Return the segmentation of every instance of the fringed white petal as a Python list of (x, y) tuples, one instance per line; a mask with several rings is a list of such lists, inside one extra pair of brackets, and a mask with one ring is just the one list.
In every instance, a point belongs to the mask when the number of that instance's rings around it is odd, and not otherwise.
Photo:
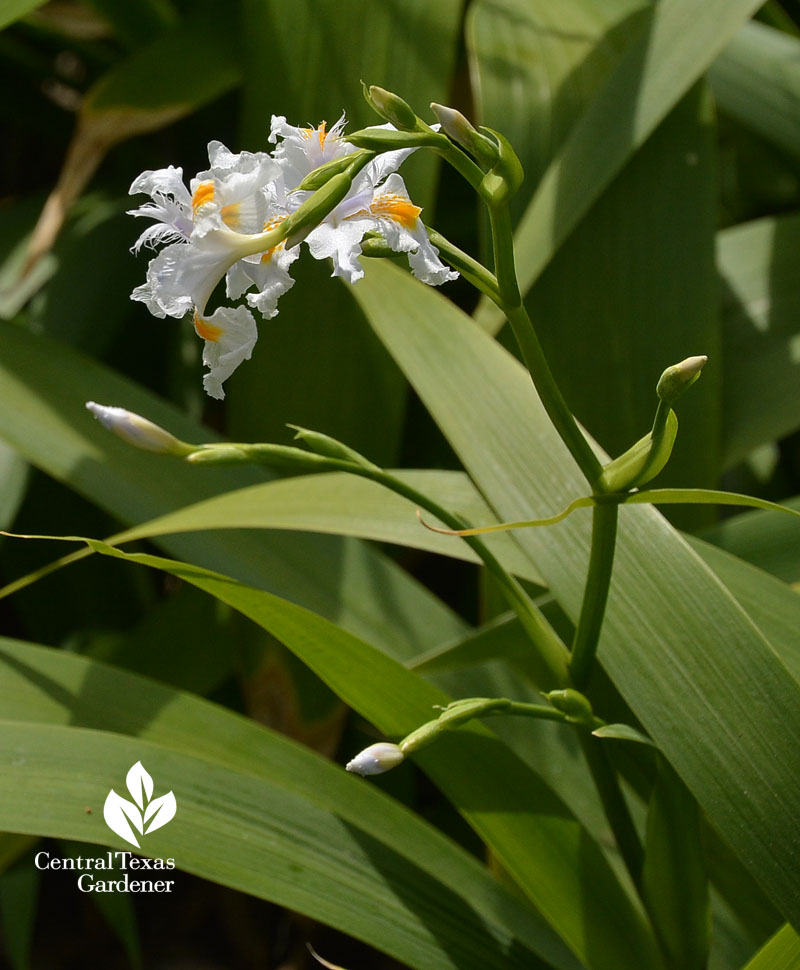
[(268, 153), (260, 152), (247, 152), (233, 153), (222, 143), (218, 141), (211, 141), (208, 146), (208, 151), (210, 167), (196, 176), (198, 183), (214, 179), (224, 182), (234, 175), (245, 175), (259, 172), (262, 181), (267, 181), (271, 178), (278, 177), (281, 169)]
[(186, 238), (176, 227), (165, 222), (160, 222), (147, 228), (138, 238), (131, 249), (135, 254), (143, 247), (154, 249), (163, 244), (168, 244), (180, 242)]
[(251, 234), (261, 231), (268, 214), (268, 193), (275, 194), (271, 184), (284, 178), (280, 165), (265, 153), (231, 153), (220, 143), (210, 143), (209, 154), (212, 160), (221, 160), (224, 164), (199, 174), (191, 183), (193, 197), (196, 201), (199, 188), (205, 186), (202, 204), (195, 204), (193, 216), (195, 239), (204, 236), (224, 226), (237, 232)]
[[(418, 210), (411, 202), (402, 177), (395, 173), (390, 175), (383, 184), (376, 188), (371, 210), (376, 218), (376, 227), (392, 250), (408, 253), (410, 267), (414, 276), (430, 285), (438, 285), (457, 279), (459, 274), (441, 262), (436, 248), (431, 244), (422, 220), (411, 215)], [(386, 200), (398, 200), (400, 204), (386, 204)]]
[(249, 359), (257, 339), (257, 328), (253, 315), (244, 307), (230, 308), (221, 306), (209, 317), (196, 320), (195, 327), (199, 334), (205, 338), (203, 361), (209, 369), (203, 380), (205, 390), (212, 398), (223, 399), (225, 395), (221, 385), (243, 361)]
[(336, 123), (328, 130), (324, 121), (316, 128), (307, 127), (303, 128), (289, 125), (284, 116), (272, 116), (269, 141), (276, 145), (273, 155), (284, 170), (287, 184), (293, 186), (299, 184), (305, 176), (318, 167), (334, 159), (355, 152), (356, 148), (343, 140), (341, 134), (347, 121), (344, 112)]
[(130, 194), (145, 193), (150, 195), (153, 201), (129, 211), (131, 215), (153, 219), (158, 224), (155, 228), (151, 227), (140, 236), (132, 248), (135, 253), (143, 246), (153, 247), (159, 243), (174, 242), (189, 236), (192, 230), (191, 211), (191, 197), (182, 179), (182, 169), (171, 166), (165, 169), (144, 172), (131, 184)]
[(149, 194), (154, 200), (158, 196), (172, 198), (178, 204), (187, 208), (191, 208), (191, 196), (183, 180), (183, 173), (182, 168), (169, 166), (163, 169), (145, 171), (134, 180), (129, 190), (130, 195), (142, 193)]
[(133, 291), (131, 299), (145, 303), (152, 314), (160, 318), (168, 317), (180, 318), (195, 307), (202, 311), (211, 293), (232, 262), (230, 255), (223, 250), (204, 250), (190, 243), (176, 243), (166, 247), (148, 265), (146, 282)]
[(247, 302), (261, 313), (265, 319), (271, 319), (278, 314), (277, 303), (279, 298), (296, 283), (287, 270), (300, 255), (300, 246), (295, 246), (288, 250), (281, 245), (271, 255), (269, 259), (256, 262), (243, 262), (239, 264), (243, 269), (244, 274), (250, 277), (251, 284), (256, 286), (258, 293), (247, 295)]
[(319, 260), (329, 258), (334, 262), (332, 276), (344, 278), (348, 283), (354, 284), (365, 275), (360, 262), (361, 242), (365, 234), (374, 228), (374, 220), (362, 218), (354, 218), (340, 222), (337, 226), (324, 222), (310, 233), (306, 241), (312, 256)]
[(430, 285), (437, 286), (458, 279), (459, 273), (440, 261), (438, 250), (430, 241), (424, 227), (420, 221), (420, 232), (414, 235), (418, 243), (418, 248), (410, 252), (408, 258), (412, 274), (418, 279)]

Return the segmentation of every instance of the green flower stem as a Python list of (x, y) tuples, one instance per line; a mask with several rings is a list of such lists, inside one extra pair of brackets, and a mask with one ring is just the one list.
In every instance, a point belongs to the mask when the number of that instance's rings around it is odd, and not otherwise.
[[(481, 190), (483, 172), (454, 146), (452, 157), (440, 152), (485, 199), (490, 216), (496, 286), (486, 287), (487, 270), (481, 266), (477, 273), (472, 261), (458, 265), (460, 255), (440, 246), (443, 256), (470, 281), (497, 304), (509, 321), (527, 367), (546, 412), (594, 492), (602, 474), (602, 465), (578, 426), (556, 383), (520, 294), (516, 275), (512, 228), (508, 206), (504, 199), (493, 202)], [(606, 607), (614, 559), (618, 513), (617, 504), (601, 503), (594, 508), (590, 559), (580, 617), (576, 630), (566, 683), (581, 688), (587, 680), (593, 664)], [(604, 747), (596, 743), (585, 731), (580, 731), (581, 742), (588, 765), (621, 854), (636, 886), (641, 884), (643, 851), (615, 772)], [(517, 582), (503, 572), (501, 586), (518, 615), (523, 619), (514, 592), (507, 584)], [(548, 655), (542, 653), (543, 638), (538, 626), (530, 635), (539, 650), (539, 660)], [(562, 720), (549, 707), (530, 715)], [(459, 528), (452, 519), (426, 506), (451, 528)], [(665, 421), (668, 409), (658, 409), (654, 428)], [(513, 713), (509, 707), (499, 707), (486, 713)], [(484, 552), (477, 550), (489, 568)]]
[(576, 422), (555, 381), (527, 312), (523, 304), (513, 307), (500, 304), (511, 326), (525, 362), (543, 405), (554, 426), (589, 483), (593, 488), (602, 473), (602, 466)]
[(521, 305), (522, 301), (517, 280), (513, 239), (513, 232), (508, 204), (502, 203), (494, 205), (487, 203), (489, 214), (496, 276), (499, 284), (503, 308), (515, 308)]
[[(455, 530), (469, 527), (469, 523), (440, 505), (424, 494), (327, 436), (299, 429), (300, 434), (315, 451), (305, 451), (295, 447), (264, 444), (224, 443), (201, 446), (186, 459), (192, 463), (215, 464), (262, 464), (303, 472), (344, 471), (376, 482), (413, 502)], [(515, 612), (534, 645), (532, 664), (536, 681), (544, 690), (569, 686), (568, 662), (569, 651), (518, 581), (510, 575), (480, 539), (469, 535), (463, 539), (476, 553), (497, 582), (508, 603)], [(323, 453), (322, 448), (331, 449)]]
[(427, 227), (427, 233), (430, 240), (437, 248), (441, 256), (469, 282), (496, 303), (501, 298), (496, 277), (479, 262), (452, 243), (438, 231)]
[[(555, 381), (534, 328), (520, 295), (516, 276), (512, 229), (507, 203), (489, 205), (495, 260), (495, 270), (501, 297), (497, 302), (509, 321), (525, 362), (543, 405), (554, 426), (594, 491), (602, 473), (602, 465), (578, 426)], [(569, 668), (570, 683), (580, 690), (588, 678), (593, 663), (606, 606), (614, 558), (618, 512), (616, 504), (602, 503), (594, 508), (590, 560), (579, 621), (577, 626)], [(581, 731), (581, 742), (588, 765), (620, 852), (636, 886), (640, 886), (643, 851), (615, 772), (606, 750)]]
[[(537, 608), (516, 578), (508, 573), (482, 541), (472, 535), (463, 539), (476, 553), (497, 582), (498, 586), (529, 636), (535, 648), (533, 662), (537, 684), (542, 688), (563, 687), (569, 685), (568, 664), (569, 654), (563, 643), (544, 616)], [(460, 529), (468, 526), (463, 519), (443, 508), (431, 499), (387, 472), (351, 467), (351, 471), (378, 482), (410, 500), (436, 517), (451, 529)]]
[(573, 642), (569, 668), (573, 685), (580, 690), (586, 685), (593, 665), (607, 602), (615, 552), (618, 515), (618, 504), (614, 502), (601, 502), (594, 507), (593, 512), (590, 559), (581, 610)]
[(653, 423), (651, 433), (651, 437), (654, 439), (665, 431), (669, 414), (671, 410), (671, 405), (663, 400), (659, 399), (659, 401)]
[(449, 164), (477, 191), (484, 177), (484, 173), (474, 161), (452, 142), (445, 148), (435, 148), (434, 150)]
[(640, 889), (644, 851), (619, 783), (617, 774), (610, 760), (604, 743), (582, 731), (579, 735), (584, 755), (623, 860), (635, 886)]
[[(523, 716), (528, 716), (548, 720), (558, 721), (562, 723), (573, 724), (574, 720), (564, 712), (557, 710), (546, 705), (537, 705), (524, 702), (511, 701), (506, 709), (495, 713), (504, 713)], [(596, 727), (602, 726), (603, 722), (597, 719)]]
[(482, 718), (495, 715), (522, 716), (554, 721), (582, 728), (584, 733), (604, 724), (599, 719), (593, 718), (591, 723), (587, 723), (551, 706), (514, 701), (507, 698), (490, 698), (476, 697), (462, 699), (453, 702), (443, 709), (439, 717), (427, 722), (416, 729), (399, 742), (399, 746), (404, 754), (409, 754), (432, 742), (443, 732), (457, 727), (474, 718)]
[(593, 489), (602, 472), (602, 466), (579, 427), (557, 385), (529, 316), (521, 299), (517, 283), (512, 231), (508, 206), (503, 204), (489, 208), (495, 257), (495, 270), (501, 295), (497, 304), (504, 312), (511, 326), (524, 360), (543, 405), (554, 426)]

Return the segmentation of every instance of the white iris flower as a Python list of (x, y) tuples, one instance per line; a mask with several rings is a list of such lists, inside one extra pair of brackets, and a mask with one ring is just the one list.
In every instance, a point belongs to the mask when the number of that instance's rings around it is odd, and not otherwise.
[(284, 116), (272, 116), (270, 129), (269, 142), (276, 145), (273, 157), (282, 165), (288, 185), (297, 186), (312, 171), (326, 163), (356, 151), (355, 147), (343, 140), (342, 133), (347, 120), (343, 114), (328, 132), (326, 122), (322, 122), (317, 128), (309, 127), (302, 128), (289, 125)]
[[(384, 153), (366, 167), (355, 179), (348, 195), (306, 238), (312, 257), (319, 259), (332, 258), (333, 274), (354, 283), (363, 277), (364, 271), (360, 263), (361, 243), (367, 233), (379, 233), (394, 252), (409, 254), (409, 261), (413, 274), (426, 283), (437, 286), (459, 276), (439, 260), (438, 251), (430, 242), (419, 215), (422, 210), (411, 202), (403, 179), (395, 173), (404, 160), (417, 149), (411, 148)], [(272, 116), (270, 143), (278, 142), (274, 156), (285, 168), (288, 181), (297, 186), (315, 168), (356, 150), (340, 137), (346, 120), (344, 114), (328, 133), (324, 122), (317, 129), (291, 127), (282, 116)], [(395, 130), (392, 124), (376, 126), (386, 130)]]
[(333, 274), (355, 284), (365, 274), (359, 259), (363, 238), (367, 233), (378, 232), (393, 251), (408, 254), (410, 267), (416, 277), (431, 285), (437, 285), (457, 278), (458, 274), (440, 261), (437, 250), (429, 241), (426, 230), (419, 216), (422, 210), (411, 202), (402, 177), (394, 172), (378, 184), (373, 183), (377, 173), (370, 165), (354, 182), (354, 189), (306, 239), (311, 253), (317, 259), (332, 258)]
[(145, 303), (155, 317), (181, 317), (193, 311), (195, 329), (205, 342), (203, 361), (211, 369), (204, 379), (205, 390), (213, 397), (223, 398), (222, 382), (251, 354), (257, 338), (256, 322), (247, 308), (220, 307), (209, 316), (205, 316), (207, 301), (224, 275), (228, 297), (235, 298), (252, 285), (273, 285), (265, 272), (243, 283), (238, 265), (247, 249), (247, 237), (262, 232), (270, 214), (266, 186), (283, 177), (278, 164), (265, 153), (232, 153), (219, 142), (212, 142), (208, 147), (210, 167), (191, 181), (191, 192), (183, 183), (181, 169), (171, 168), (141, 174), (131, 186), (130, 193), (149, 192), (153, 201), (130, 213), (155, 219), (157, 225), (147, 228), (133, 248), (169, 243), (149, 265), (145, 283), (134, 290), (131, 298)]
[[(219, 142), (209, 143), (209, 168), (195, 177), (187, 190), (180, 167), (145, 172), (132, 183), (130, 194), (147, 193), (153, 200), (130, 212), (156, 221), (141, 234), (133, 249), (164, 247), (149, 264), (145, 283), (133, 290), (132, 299), (143, 302), (156, 317), (181, 317), (192, 312), (196, 332), (205, 342), (203, 361), (210, 369), (204, 380), (205, 389), (212, 397), (223, 398), (222, 384), (238, 365), (250, 357), (257, 338), (256, 320), (246, 307), (221, 306), (209, 314), (205, 309), (218, 283), (225, 277), (227, 298), (235, 300), (246, 294), (247, 303), (268, 319), (276, 315), (278, 298), (295, 284), (288, 270), (300, 253), (298, 238), (288, 247), (285, 240), (265, 249), (260, 238), (278, 227), (313, 193), (296, 190), (304, 178), (321, 165), (357, 151), (342, 138), (344, 115), (328, 130), (324, 122), (316, 128), (291, 127), (283, 116), (272, 118), (269, 141), (276, 146), (273, 153), (232, 153)], [(354, 283), (365, 274), (360, 264), (361, 244), (367, 233), (378, 233), (394, 251), (407, 253), (413, 274), (435, 286), (458, 276), (441, 262), (419, 217), (421, 209), (413, 204), (396, 169), (414, 149), (385, 152), (355, 176), (350, 193), (317, 225), (306, 228), (305, 238), (312, 256), (333, 261), (333, 274)]]

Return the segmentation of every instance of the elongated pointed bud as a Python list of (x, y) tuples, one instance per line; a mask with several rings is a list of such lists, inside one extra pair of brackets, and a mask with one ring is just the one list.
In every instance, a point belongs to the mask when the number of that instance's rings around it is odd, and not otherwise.
[(290, 446), (266, 443), (257, 444), (220, 442), (195, 446), (186, 459), (189, 463), (208, 465), (259, 464), (296, 473), (333, 470), (337, 467), (320, 455)]
[(497, 161), (499, 152), (497, 144), (490, 138), (478, 131), (464, 115), (456, 109), (432, 102), (430, 106), (441, 125), (441, 129), (455, 142), (468, 152), (485, 168), (491, 168)]
[(295, 438), (304, 442), (311, 451), (318, 455), (350, 463), (372, 470), (380, 470), (377, 466), (355, 450), (341, 442), (323, 433), (314, 431), (291, 424), (287, 426), (296, 431)]
[(127, 443), (137, 448), (155, 453), (184, 456), (195, 450), (196, 446), (181, 441), (169, 432), (145, 418), (133, 412), (119, 407), (102, 405), (89, 400), (85, 406), (102, 425)]
[(445, 724), (438, 718), (425, 723), (406, 736), (400, 743), (400, 748), (405, 754), (409, 754), (430, 743), (438, 737), (446, 728)]
[(428, 147), (443, 149), (451, 146), (446, 136), (433, 130), (411, 131), (398, 130), (377, 127), (362, 129), (347, 136), (345, 140), (357, 147), (377, 152), (383, 152), (413, 148)]
[(703, 368), (708, 360), (707, 355), (688, 357), (680, 362), (667, 368), (662, 374), (657, 386), (658, 397), (667, 404), (673, 404), (684, 391), (697, 381)]
[(325, 185), (335, 175), (346, 173), (352, 177), (355, 172), (366, 164), (374, 157), (374, 153), (364, 150), (333, 159), (309, 173), (297, 186), (297, 190), (308, 191), (315, 191)]
[(447, 705), (437, 719), (439, 724), (451, 728), (466, 722), (472, 718), (499, 712), (511, 706), (511, 701), (506, 698), (491, 698), (475, 697), (454, 701)]
[(353, 177), (374, 157), (370, 151), (346, 155), (347, 163), (340, 167), (341, 158), (333, 161), (329, 172), (324, 165), (308, 175), (308, 180), (317, 181), (313, 177), (320, 172), (318, 188), (289, 216), (271, 230), (256, 234), (237, 234), (241, 241), (236, 248), (239, 258), (267, 251), (283, 242), (288, 250), (297, 245), (345, 198), (351, 187)]
[(401, 750), (407, 754), (417, 750), (432, 742), (443, 732), (454, 728), (474, 718), (502, 711), (511, 706), (511, 700), (504, 698), (485, 698), (478, 697), (461, 699), (448, 704), (437, 718), (425, 723), (406, 736), (400, 743)]
[(381, 774), (400, 764), (406, 757), (398, 745), (387, 742), (381, 742), (372, 745), (362, 751), (346, 764), (346, 770), (364, 776)]
[(286, 241), (286, 247), (290, 248), (300, 242), (305, 235), (322, 222), (327, 215), (345, 198), (351, 187), (352, 179), (348, 171), (330, 176), (312, 196), (304, 201), (293, 214), (284, 220), (281, 227)]
[(418, 123), (418, 119), (416, 114), (407, 102), (395, 94), (381, 87), (374, 85), (367, 87), (362, 81), (362, 89), (368, 104), (383, 118), (391, 123), (398, 129), (402, 131), (414, 131)]

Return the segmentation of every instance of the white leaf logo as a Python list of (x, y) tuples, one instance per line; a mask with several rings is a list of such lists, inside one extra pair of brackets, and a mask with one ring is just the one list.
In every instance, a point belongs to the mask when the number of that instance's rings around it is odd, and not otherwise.
[(153, 786), (153, 782), (152, 778), (142, 765), (140, 761), (131, 767), (126, 777), (126, 784), (129, 792), (140, 809), (144, 809), (144, 804), (152, 798)]
[(123, 839), (138, 848), (139, 843), (131, 828), (130, 821), (135, 825), (139, 832), (142, 832), (142, 823), (141, 816), (136, 806), (120, 796), (112, 789), (107, 796), (104, 806), (104, 818), (108, 827)]
[(140, 762), (136, 762), (129, 770), (126, 777), (127, 788), (134, 801), (127, 800), (111, 789), (104, 804), (104, 819), (109, 828), (127, 842), (139, 849), (139, 842), (133, 829), (141, 835), (148, 834), (165, 825), (176, 815), (177, 804), (173, 791), (152, 799), (154, 787), (153, 779)]
[(165, 825), (175, 816), (177, 808), (176, 800), (173, 792), (171, 791), (164, 795), (152, 800), (145, 811), (144, 816), (144, 822), (148, 823), (144, 834), (148, 834)]

